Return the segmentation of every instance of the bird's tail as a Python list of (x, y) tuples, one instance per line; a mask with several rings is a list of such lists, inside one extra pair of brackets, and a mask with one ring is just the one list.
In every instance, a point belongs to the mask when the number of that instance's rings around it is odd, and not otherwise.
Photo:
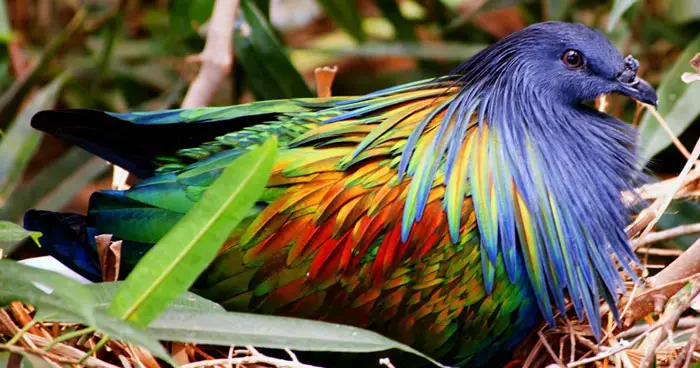
[[(140, 178), (146, 178), (152, 176), (156, 167), (154, 158), (161, 156), (170, 156), (180, 149), (196, 147), (228, 133), (267, 122), (274, 121), (279, 114), (308, 111), (301, 101), (281, 100), (279, 101), (262, 101), (249, 104), (223, 107), (214, 107), (117, 114), (85, 109), (74, 109), (38, 112), (32, 119), (31, 125), (35, 128), (68, 141), (125, 169)], [(310, 99), (309, 103), (316, 100)]]
[(45, 251), (65, 265), (90, 280), (97, 281), (102, 280), (98, 255), (90, 234), (90, 230), (87, 225), (85, 216), (71, 213), (60, 213), (37, 210), (29, 210), (24, 217), (24, 227), (28, 230), (41, 232), (42, 236), (39, 241)]

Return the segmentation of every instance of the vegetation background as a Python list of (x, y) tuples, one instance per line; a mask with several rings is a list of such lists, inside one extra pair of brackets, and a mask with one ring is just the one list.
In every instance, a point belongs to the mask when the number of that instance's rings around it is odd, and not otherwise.
[[(700, 51), (700, 0), (538, 0), (242, 0), (233, 23), (233, 64), (225, 47), (206, 51), (207, 33), (212, 29), (215, 0), (2, 0), (0, 8), (0, 220), (19, 223), (24, 212), (29, 208), (84, 213), (90, 193), (124, 183), (114, 183), (111, 165), (78, 148), (29, 128), (30, 117), (39, 110), (54, 108), (91, 108), (121, 112), (181, 107), (192, 83), (210, 67), (217, 78), (205, 82), (205, 92), (184, 105), (228, 105), (266, 99), (316, 96), (332, 86), (332, 95), (358, 95), (401, 83), (443, 75), (482, 48), (532, 23), (549, 20), (580, 22), (603, 31), (625, 55), (631, 53), (641, 62), (640, 74), (658, 89), (663, 127), (652, 114), (624, 98), (610, 96), (605, 102), (607, 111), (639, 126), (641, 152), (650, 159), (647, 168), (652, 178), (662, 180), (676, 177), (683, 170), (700, 134), (700, 83), (684, 83), (680, 76), (694, 72), (689, 60)], [(675, 200), (665, 212), (661, 209), (654, 220), (656, 233), (675, 228), (675, 236), (661, 237), (645, 255), (646, 272), (652, 276), (694, 243), (700, 230), (700, 204), (692, 200)], [(33, 242), (8, 235), (15, 228), (0, 228), (1, 255), (18, 260), (44, 254)], [(683, 199), (700, 197), (699, 178), (685, 173)], [(187, 345), (184, 361), (193, 361), (217, 354)], [(522, 358), (533, 365), (553, 360), (534, 336), (542, 356)], [(690, 339), (697, 323), (689, 325), (686, 338), (675, 348), (674, 359)], [(583, 346), (576, 347), (576, 359), (601, 352)], [(18, 306), (10, 317), (21, 327), (26, 325)], [(0, 342), (6, 343), (13, 330), (0, 328)], [(337, 71), (315, 73), (316, 67), (337, 66)], [(49, 335), (55, 337), (67, 331), (62, 328)], [(127, 360), (139, 355), (124, 353)], [(229, 0), (235, 10), (239, 1)], [(607, 362), (602, 358), (590, 364)], [(255, 357), (255, 349), (246, 353)]]

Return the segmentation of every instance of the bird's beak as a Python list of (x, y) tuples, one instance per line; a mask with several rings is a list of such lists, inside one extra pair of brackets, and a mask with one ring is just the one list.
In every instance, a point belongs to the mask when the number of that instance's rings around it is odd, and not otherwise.
[(634, 78), (630, 81), (626, 78), (618, 78), (619, 87), (618, 91), (622, 94), (632, 98), (639, 102), (651, 105), (656, 108), (658, 105), (658, 98), (655, 90), (648, 82), (634, 75)]

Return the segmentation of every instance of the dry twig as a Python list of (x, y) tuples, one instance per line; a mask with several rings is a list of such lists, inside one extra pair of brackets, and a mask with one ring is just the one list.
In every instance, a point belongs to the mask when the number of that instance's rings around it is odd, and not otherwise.
[[(636, 236), (641, 229), (640, 237), (645, 235), (651, 231), (668, 207), (678, 191), (683, 187), (685, 177), (686, 179), (700, 156), (700, 139), (698, 139), (692, 153), (681, 172), (674, 180), (667, 193), (656, 199), (650, 207), (641, 212), (633, 224), (627, 227), (628, 236)], [(695, 172), (700, 170), (697, 166)]]
[(198, 74), (190, 86), (182, 104), (182, 108), (189, 108), (200, 107), (208, 105), (221, 83), (230, 72), (233, 60), (233, 34), (235, 15), (239, 0), (216, 0), (207, 32), (206, 42), (202, 53), (188, 57), (186, 61), (191, 62), (201, 62), (201, 67)]
[(206, 360), (183, 365), (179, 368), (192, 368), (209, 367), (218, 365), (230, 364), (235, 366), (240, 365), (267, 364), (275, 367), (298, 368), (321, 368), (319, 367), (305, 364), (276, 358), (269, 357), (259, 354), (249, 356), (225, 359)]
[(700, 325), (697, 325), (688, 341), (684, 347), (681, 352), (671, 365), (670, 368), (688, 368), (693, 356), (693, 354), (700, 343)]
[[(631, 242), (633, 249), (637, 249), (647, 245), (672, 239), (683, 236), (700, 233), (700, 223), (696, 223), (694, 224), (688, 224), (675, 227), (667, 230), (656, 232), (652, 232), (636, 239)], [(646, 254), (654, 254), (650, 251), (647, 251)]]
[(646, 282), (647, 286), (641, 289), (639, 293), (634, 293), (629, 297), (635, 301), (627, 312), (622, 316), (623, 322), (623, 326), (627, 328), (633, 325), (642, 318), (655, 310), (655, 306), (658, 300), (664, 301), (677, 292), (686, 283), (681, 281), (694, 276), (700, 272), (700, 238), (687, 250), (664, 269), (654, 276), (647, 279)]
[(649, 366), (655, 357), (656, 350), (671, 332), (680, 318), (681, 314), (688, 309), (692, 301), (700, 292), (700, 279), (696, 278), (688, 283), (684, 288), (673, 296), (666, 305), (666, 309), (657, 323), (661, 326), (648, 336), (645, 340), (642, 346), (645, 353), (643, 360), (639, 363), (639, 368), (645, 368)]

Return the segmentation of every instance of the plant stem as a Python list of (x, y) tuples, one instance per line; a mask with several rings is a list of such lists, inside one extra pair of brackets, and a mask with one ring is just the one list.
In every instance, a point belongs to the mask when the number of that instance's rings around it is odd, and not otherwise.
[(56, 345), (65, 341), (91, 333), (96, 330), (93, 328), (86, 328), (66, 333), (65, 333), (57, 337), (49, 344), (44, 348), (45, 351), (49, 351)]
[(89, 96), (92, 98), (97, 95), (100, 83), (109, 70), (111, 60), (117, 37), (121, 31), (126, 10), (127, 0), (120, 0), (117, 6), (116, 14), (114, 16), (110, 21), (109, 27), (106, 31), (105, 39), (98, 67), (98, 72), (96, 76), (93, 80), (90, 88), (90, 92)]
[(7, 122), (11, 121), (12, 116), (14, 116), (19, 108), (23, 99), (34, 83), (40, 71), (44, 70), (49, 62), (52, 60), (57, 51), (63, 47), (83, 26), (87, 12), (85, 8), (81, 8), (73, 17), (61, 33), (52, 40), (38, 59), (26, 72), (23, 76), (16, 80), (0, 98), (0, 121), (3, 125)]

